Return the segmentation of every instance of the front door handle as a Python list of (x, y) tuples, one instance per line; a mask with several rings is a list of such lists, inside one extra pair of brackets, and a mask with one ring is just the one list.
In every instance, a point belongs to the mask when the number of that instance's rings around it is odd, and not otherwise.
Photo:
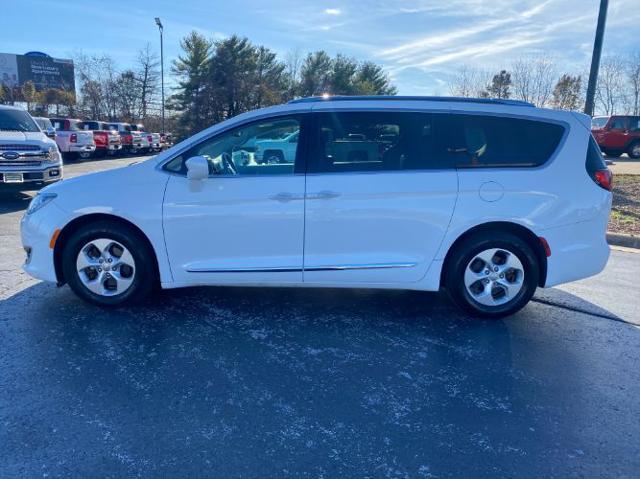
[(326, 190), (321, 191), (316, 193), (312, 193), (307, 195), (307, 199), (312, 199), (325, 200), (332, 199), (336, 198), (340, 196), (340, 193)]

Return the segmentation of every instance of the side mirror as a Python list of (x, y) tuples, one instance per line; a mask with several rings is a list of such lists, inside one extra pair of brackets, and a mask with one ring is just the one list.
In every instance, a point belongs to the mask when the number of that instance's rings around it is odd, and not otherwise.
[(55, 128), (51, 127), (48, 127), (45, 132), (46, 136), (47, 136), (51, 138), (55, 138), (56, 134), (56, 132)]
[(187, 173), (187, 178), (190, 180), (203, 180), (209, 177), (209, 163), (204, 156), (199, 155), (190, 158), (186, 161)]

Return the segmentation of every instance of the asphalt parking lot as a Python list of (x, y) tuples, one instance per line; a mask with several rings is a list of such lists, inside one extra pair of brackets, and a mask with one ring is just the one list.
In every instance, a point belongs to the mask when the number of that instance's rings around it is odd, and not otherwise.
[[(464, 316), (439, 294), (396, 291), (199, 288), (163, 292), (139, 307), (107, 311), (83, 303), (68, 290), (33, 280), (19, 269), (23, 258), (18, 225), (31, 193), (0, 192), (0, 477), (130, 477), (435, 477), (638, 477), (640, 465), (640, 253), (615, 250), (604, 273), (588, 280), (539, 292), (534, 301), (514, 317), (499, 321), (479, 321)], [(114, 159), (71, 164), (64, 170), (68, 177), (135, 161)]]

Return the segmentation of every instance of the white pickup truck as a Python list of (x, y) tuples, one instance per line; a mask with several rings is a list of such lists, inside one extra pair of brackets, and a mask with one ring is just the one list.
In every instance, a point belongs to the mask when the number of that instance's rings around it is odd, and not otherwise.
[(299, 135), (299, 129), (279, 139), (260, 139), (255, 141), (255, 150), (254, 157), (257, 164), (266, 163), (270, 164), (285, 163), (294, 163)]
[(50, 120), (56, 131), (56, 142), (63, 155), (70, 158), (78, 156), (83, 159), (90, 158), (96, 150), (96, 146), (92, 131), (84, 131), (81, 120), (75, 119), (51, 118)]
[(60, 180), (63, 175), (62, 158), (59, 150), (54, 140), (48, 138), (27, 112), (18, 108), (0, 105), (0, 187), (11, 184), (19, 186), (40, 186)]

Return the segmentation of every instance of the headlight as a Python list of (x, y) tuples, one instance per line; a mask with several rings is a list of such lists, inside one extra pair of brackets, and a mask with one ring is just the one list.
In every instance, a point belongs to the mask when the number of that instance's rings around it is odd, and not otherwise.
[(32, 199), (26, 212), (27, 216), (28, 215), (32, 214), (45, 206), (58, 196), (54, 193), (39, 193)]
[(61, 155), (59, 151), (57, 146), (51, 146), (47, 151), (46, 158), (48, 162), (59, 162), (61, 159)]

